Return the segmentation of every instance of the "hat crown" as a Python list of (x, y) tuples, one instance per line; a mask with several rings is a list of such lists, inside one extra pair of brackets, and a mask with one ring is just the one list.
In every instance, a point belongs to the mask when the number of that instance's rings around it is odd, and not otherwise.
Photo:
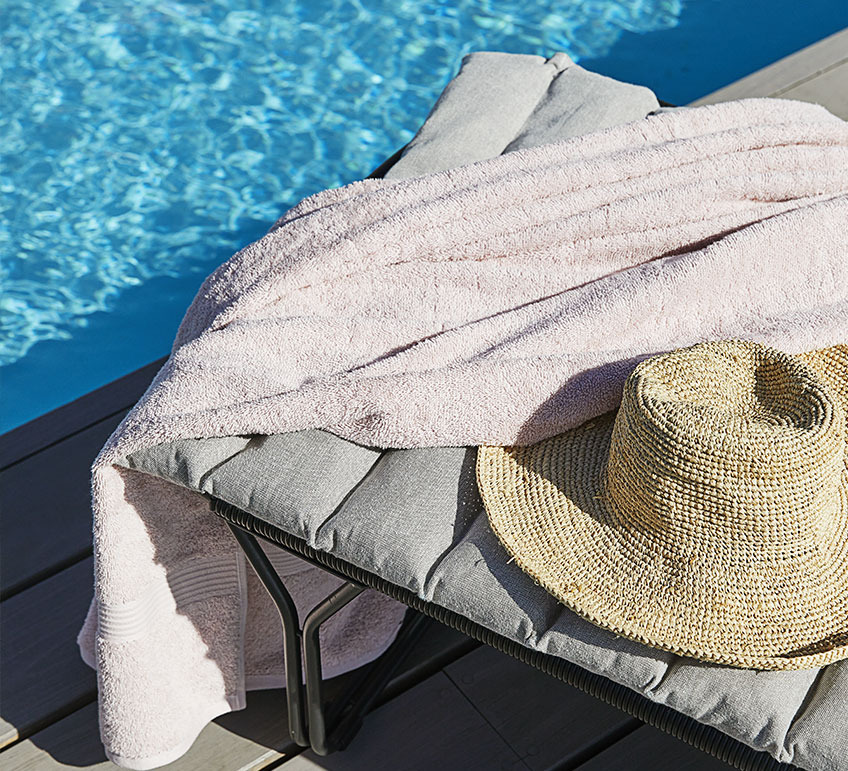
[(671, 552), (695, 554), (706, 548), (712, 550), (711, 558), (734, 563), (785, 556), (801, 557), (816, 548), (817, 540), (836, 510), (845, 450), (845, 420), (840, 407), (819, 377), (797, 358), (756, 343), (738, 341), (701, 344), (643, 361), (628, 378), (613, 430), (607, 474), (607, 493), (616, 503), (624, 525), (648, 530), (665, 542)]

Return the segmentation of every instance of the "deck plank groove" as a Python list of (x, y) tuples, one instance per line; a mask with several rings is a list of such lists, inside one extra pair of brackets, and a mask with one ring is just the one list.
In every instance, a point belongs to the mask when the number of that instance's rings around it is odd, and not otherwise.
[(578, 767), (576, 771), (733, 771), (733, 767), (699, 750), (672, 736), (649, 726), (642, 726), (630, 734)]
[(319, 768), (328, 771), (395, 771), (399, 769), (427, 771), (437, 768), (441, 771), (492, 771), (496, 769), (511, 769), (529, 771), (528, 767), (472, 706), (446, 675), (440, 672), (373, 712), (345, 751), (320, 758), (309, 750), (282, 764), (282, 771), (312, 771)]
[(0, 471), (5, 469), (30, 457), (78, 433), (103, 420), (128, 410), (141, 396), (166, 359), (163, 357), (45, 414), (0, 436)]
[[(821, 104), (836, 115), (844, 119), (848, 117), (839, 107), (845, 100), (845, 81), (830, 75), (836, 70), (843, 66), (848, 56), (848, 27), (755, 72), (694, 101), (691, 106), (696, 106), (752, 97), (773, 97), (811, 101)], [(821, 85), (813, 85), (819, 80)]]
[(837, 65), (819, 74), (815, 77), (792, 86), (779, 94), (780, 98), (795, 99), (822, 104), (831, 112), (844, 120), (848, 120), (848, 58)]
[[(300, 750), (286, 739), (287, 733), (284, 727), (285, 711), (283, 698), (277, 690), (249, 694), (246, 709), (237, 714), (242, 722), (231, 728), (223, 727), (221, 717), (208, 725), (186, 755), (163, 768), (175, 771), (189, 771), (199, 769), (260, 769)], [(99, 739), (97, 705), (91, 703), (0, 755), (4, 771), (42, 771), (66, 768), (111, 769), (120, 768), (106, 758)]]
[[(187, 754), (164, 768), (170, 771), (193, 771), (206, 768), (227, 771), (264, 768), (303, 751), (287, 740), (285, 696), (283, 690), (248, 692), (246, 709), (217, 718), (204, 729)], [(5, 771), (53, 771), (64, 768), (113, 769), (119, 768), (106, 759), (99, 737), (96, 703), (91, 703), (1, 753), (0, 763)], [(400, 693), (430, 677), (434, 662), (451, 661), (480, 645), (456, 631), (434, 622), (428, 628), (387, 688), (388, 693)], [(356, 673), (328, 680), (327, 696), (342, 692)]]
[(564, 765), (571, 766), (591, 756), (641, 725), (640, 721), (601, 701), (530, 666), (488, 647), (482, 647), (445, 668), (445, 673), (532, 771), (551, 771)]
[(91, 553), (90, 466), (106, 440), (123, 417), (122, 413), (101, 421), (0, 472), (0, 507), (3, 511), (2, 534), (0, 541), (0, 583), (4, 600)]
[(92, 559), (88, 558), (2, 603), (3, 633), (0, 639), (0, 679), (3, 685), (3, 698), (0, 704), (0, 748), (26, 737), (96, 697), (96, 674), (81, 660), (76, 642), (76, 635), (83, 622), (91, 597), (92, 575)]

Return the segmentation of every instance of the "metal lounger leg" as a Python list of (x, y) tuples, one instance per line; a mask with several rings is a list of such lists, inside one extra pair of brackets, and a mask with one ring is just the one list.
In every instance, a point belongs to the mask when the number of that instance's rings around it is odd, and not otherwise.
[(309, 746), (305, 716), (301, 650), (301, 634), (297, 610), (293, 600), (253, 535), (228, 522), (233, 533), (255, 571), (278, 608), (282, 622), (284, 659), (286, 678), (289, 735), (294, 742), (300, 746)]
[(431, 621), (428, 617), (410, 609), (408, 617), (393, 643), (384, 653), (362, 672), (359, 678), (338, 701), (328, 720), (333, 729), (326, 743), (328, 752), (344, 749), (356, 734), (361, 726), (365, 715), (382, 692), (396, 670)]
[(330, 745), (325, 717), (323, 696), (321, 658), (319, 635), (321, 624), (345, 606), (363, 591), (364, 587), (347, 582), (326, 598), (309, 613), (304, 622), (302, 642), (303, 646), (310, 745), (318, 755), (326, 755), (333, 751)]
[[(357, 732), (367, 711), (382, 691), (398, 666), (420, 636), (429, 621), (428, 617), (416, 612), (405, 623), (391, 646), (367, 668), (363, 670), (344, 695), (329, 709), (324, 703), (319, 634), (321, 625), (362, 592), (366, 587), (348, 580), (307, 614), (301, 631), (294, 602), (253, 534), (228, 521), (230, 527), (249, 561), (276, 604), (282, 620), (290, 737), (300, 746), (310, 746), (319, 755), (326, 755), (345, 747)], [(305, 693), (303, 678), (305, 669)]]

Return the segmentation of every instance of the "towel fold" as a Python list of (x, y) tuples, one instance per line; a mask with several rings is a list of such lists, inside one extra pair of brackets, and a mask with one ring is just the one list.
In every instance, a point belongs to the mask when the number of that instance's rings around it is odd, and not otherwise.
[(110, 439), (93, 466), (93, 488), (97, 633), (90, 621), (80, 643), (98, 669), (103, 740), (112, 759), (128, 767), (147, 768), (180, 755), (211, 716), (243, 705), (244, 566), (229, 532), (196, 494), (120, 466), (129, 452), (179, 438), (268, 434), (319, 428), (372, 447), (531, 444), (616, 407), (625, 378), (639, 361), (654, 354), (712, 339), (743, 337), (793, 353), (848, 341), (848, 127), (821, 107), (792, 101), (753, 99), (655, 115), (625, 125), (408, 180), (368, 180), (314, 195), (289, 211), (266, 236), (238, 253), (206, 280), (181, 324), (171, 356), (143, 397)]

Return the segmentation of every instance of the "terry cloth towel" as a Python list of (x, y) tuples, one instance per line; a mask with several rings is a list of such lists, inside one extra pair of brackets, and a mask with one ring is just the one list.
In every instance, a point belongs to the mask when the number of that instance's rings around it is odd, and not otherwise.
[[(155, 671), (148, 652), (144, 660), (144, 688), (138, 688), (130, 670), (123, 670), (125, 658), (109, 655), (111, 669), (101, 669), (101, 727), (107, 753), (116, 763), (133, 768), (151, 768), (182, 755), (211, 715), (243, 706), (245, 690), (285, 686), (278, 614), (252, 570), (246, 569), (242, 555), (196, 497), (121, 467), (124, 487), (146, 501), (146, 521), (187, 519), (181, 535), (157, 525), (148, 532), (154, 536), (161, 531), (168, 537), (151, 543), (167, 582), (151, 583), (150, 590), (122, 603), (93, 602), (79, 639), (84, 660), (97, 667), (96, 646), (132, 641), (141, 637), (153, 603), (161, 620), (166, 613), (191, 616), (203, 645), (210, 646), (221, 669), (224, 685), (212, 698), (201, 692), (172, 693)], [(504, 152), (642, 118), (659, 107), (651, 90), (617, 81), (582, 69), (561, 52), (549, 58), (481, 51), (464, 57), (459, 75), (447, 86), (427, 120), (386, 177), (400, 179), (440, 169), (446, 153), (451, 153), (455, 164), (493, 157)], [(321, 641), (324, 676), (334, 676), (367, 662), (381, 653), (394, 638), (406, 607), (378, 593), (366, 592), (322, 626)], [(338, 586), (339, 579), (272, 546), (266, 550), (303, 614)], [(205, 472), (226, 462), (246, 445), (247, 437), (223, 437), (202, 446), (184, 464), (182, 480), (192, 491), (202, 489)], [(204, 626), (202, 611), (211, 596), (219, 606), (237, 590), (239, 596), (240, 636)], [(342, 501), (332, 498), (347, 473), (350, 487), (368, 470), (367, 459), (337, 472), (322, 501), (332, 511)], [(159, 665), (164, 673), (180, 665), (169, 662)], [(312, 454), (309, 463), (321, 464), (321, 453)], [(156, 508), (152, 502), (161, 496), (162, 505)], [(195, 642), (197, 634), (185, 631)]]
[[(313, 196), (293, 209), (262, 239), (243, 250), (206, 280), (182, 324), (169, 361), (95, 461), (93, 476), (98, 632), (94, 645), (101, 692), (101, 718), (106, 749), (129, 765), (180, 754), (207, 719), (240, 701), (242, 600), (238, 583), (225, 577), (222, 565), (238, 561), (228, 533), (209, 516), (201, 499), (171, 485), (119, 467), (128, 452), (181, 438), (268, 434), (319, 427), (368, 446), (401, 447), (531, 443), (614, 408), (627, 373), (646, 356), (707, 339), (730, 337), (757, 339), (792, 353), (848, 340), (848, 271), (844, 223), (848, 209), (848, 129), (821, 107), (774, 100), (749, 100), (654, 116), (596, 133), (409, 180), (365, 181)], [(194, 565), (192, 603), (174, 602), (181, 565)], [(209, 566), (220, 558), (223, 571), (211, 582)], [(115, 629), (132, 631), (125, 640), (110, 636)]]

